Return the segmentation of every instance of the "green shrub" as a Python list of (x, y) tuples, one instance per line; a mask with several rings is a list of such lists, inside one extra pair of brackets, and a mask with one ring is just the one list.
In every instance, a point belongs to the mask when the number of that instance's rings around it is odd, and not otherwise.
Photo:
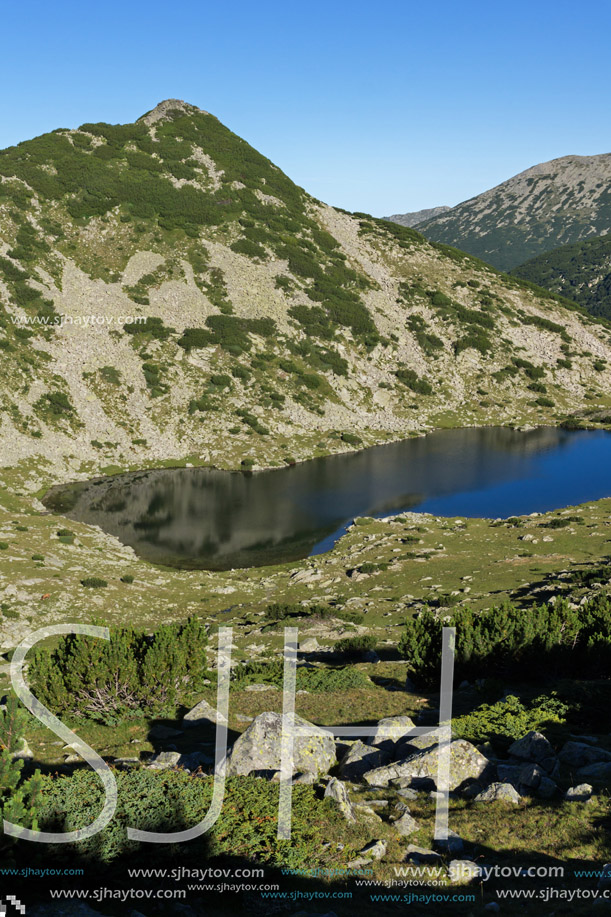
[[(298, 666), (296, 676), (296, 684), (297, 690), (304, 690), (314, 693), (327, 693), (333, 691), (348, 691), (356, 689), (371, 687), (371, 682), (366, 675), (352, 666), (334, 668), (328, 667), (314, 669), (303, 666)], [(271, 662), (265, 663), (247, 663), (232, 670), (232, 680), (240, 689), (252, 684), (272, 684), (278, 687), (283, 687), (284, 671), (284, 663), (282, 659), (276, 659)]]
[[(20, 750), (26, 722), (25, 712), (20, 708), (15, 695), (11, 693), (8, 697), (5, 707), (0, 709), (0, 819), (38, 830), (37, 813), (41, 783), (40, 771), (36, 771), (35, 775), (25, 782), (22, 777), (24, 760), (13, 757)], [(5, 834), (0, 842), (0, 855), (5, 863), (8, 859), (8, 848), (14, 844)]]
[(171, 334), (175, 333), (174, 329), (164, 325), (163, 318), (147, 316), (145, 322), (136, 321), (131, 323), (124, 324), (123, 328), (125, 332), (131, 335), (144, 334), (154, 339), (163, 341), (168, 339)]
[(126, 574), (120, 577), (120, 581), (126, 584), (132, 584), (134, 581), (134, 576), (130, 574)]
[(231, 368), (231, 375), (235, 378), (245, 381), (249, 380), (252, 374), (247, 368), (239, 364)]
[(584, 518), (579, 516), (566, 516), (562, 517), (554, 517), (541, 526), (545, 528), (557, 529), (567, 527), (571, 524), (575, 523), (579, 524), (584, 522)]
[(551, 696), (542, 695), (525, 704), (516, 696), (511, 695), (492, 705), (483, 704), (470, 713), (454, 719), (452, 723), (453, 735), (475, 743), (490, 741), (504, 748), (527, 733), (532, 730), (541, 731), (552, 724), (559, 724), (565, 721), (569, 707), (552, 694)]
[(375, 636), (369, 634), (344, 638), (336, 642), (334, 649), (337, 652), (350, 657), (358, 657), (369, 651), (375, 650), (377, 644), (377, 640)]
[(362, 444), (362, 439), (358, 435), (346, 432), (341, 434), (341, 440), (347, 444), (356, 446)]
[(485, 333), (481, 331), (474, 331), (468, 333), (463, 337), (457, 340), (454, 345), (454, 351), (457, 356), (462, 352), (469, 349), (476, 350), (483, 355), (487, 354), (492, 348), (492, 343)]
[(121, 374), (114, 366), (104, 366), (99, 369), (99, 374), (104, 381), (114, 385), (120, 385), (121, 381)]
[(563, 600), (548, 605), (534, 606), (529, 609), (519, 608), (509, 603), (478, 613), (468, 608), (457, 609), (448, 619), (443, 619), (428, 608), (407, 622), (399, 644), (399, 651), (408, 662), (408, 669), (414, 680), (424, 685), (438, 684), (443, 625), (456, 627), (455, 675), (457, 679), (481, 677), (492, 671), (499, 677), (543, 678), (557, 672), (578, 677), (594, 677), (607, 671), (611, 660), (611, 639), (608, 635), (611, 624), (611, 604), (607, 596), (598, 596), (576, 610)]
[(58, 417), (74, 414), (75, 410), (68, 396), (62, 392), (54, 392), (43, 395), (37, 402), (38, 407), (49, 413), (53, 416)]
[(265, 259), (266, 255), (265, 249), (260, 245), (247, 239), (240, 239), (229, 246), (234, 252), (243, 254), (250, 258), (256, 258)]
[(6, 550), (9, 548), (9, 544), (8, 543), (4, 541), (0, 541), (0, 550)]
[(427, 291), (427, 295), (429, 296), (432, 305), (436, 307), (448, 307), (452, 305), (452, 301), (448, 296), (444, 294), (439, 291)]
[(96, 577), (88, 577), (80, 581), (81, 585), (87, 588), (105, 588), (108, 586), (108, 582), (102, 578)]
[(34, 561), (38, 561), (43, 562), (44, 560), (44, 555), (38, 554), (33, 554), (30, 558)]
[(35, 695), (55, 712), (70, 712), (75, 715), (97, 718), (107, 722), (126, 712), (146, 710), (150, 713), (172, 712), (184, 691), (201, 690), (206, 674), (206, 632), (202, 622), (190, 617), (185, 623), (162, 625), (150, 636), (130, 628), (111, 628), (109, 641), (84, 635), (72, 634), (62, 639), (54, 649), (41, 648), (33, 657), (29, 672)]
[[(250, 777), (229, 777), (226, 783), (225, 796), (219, 817), (209, 832), (188, 844), (181, 853), (181, 862), (199, 868), (205, 861), (251, 861), (275, 867), (308, 869), (325, 863), (325, 844), (330, 826), (339, 834), (345, 824), (337, 806), (330, 800), (320, 800), (312, 786), (297, 785), (292, 788), (291, 843), (278, 839), (279, 784)], [(133, 862), (152, 864), (162, 868), (168, 864), (168, 848), (146, 844), (141, 847), (127, 838), (127, 826), (170, 833), (183, 830), (201, 822), (210, 810), (213, 788), (213, 777), (204, 775), (198, 779), (176, 770), (161, 771), (137, 769), (117, 773), (118, 803), (115, 817), (100, 834), (78, 844), (77, 850), (80, 858), (96, 864), (124, 864), (132, 856), (139, 857)], [(38, 821), (45, 830), (67, 831), (86, 827), (104, 806), (104, 790), (97, 775), (91, 769), (82, 769), (70, 776), (42, 778)], [(71, 848), (63, 857), (74, 857), (75, 848)]]
[(433, 389), (431, 384), (426, 380), (420, 378), (414, 370), (403, 368), (395, 371), (395, 376), (405, 385), (411, 390), (419, 394), (428, 395), (433, 395)]
[(231, 353), (237, 355), (250, 349), (252, 343), (249, 336), (255, 334), (267, 338), (272, 337), (276, 332), (276, 323), (270, 318), (254, 319), (239, 318), (231, 315), (211, 315), (206, 320), (207, 329), (195, 328), (186, 328), (178, 342), (179, 346), (187, 350), (213, 345), (217, 345)]
[(212, 385), (218, 388), (227, 388), (231, 387), (231, 377), (226, 374), (221, 374), (215, 373), (210, 376), (210, 381)]

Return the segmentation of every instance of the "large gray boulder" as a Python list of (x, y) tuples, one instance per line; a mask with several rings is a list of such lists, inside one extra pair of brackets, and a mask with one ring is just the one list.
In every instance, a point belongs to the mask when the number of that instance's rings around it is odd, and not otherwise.
[[(246, 730), (236, 741), (230, 754), (227, 771), (228, 776), (275, 772), (281, 770), (281, 744), (283, 721), (282, 714), (274, 712), (264, 712), (257, 716)], [(293, 741), (293, 773), (310, 772), (316, 774), (326, 774), (336, 762), (335, 742), (332, 735), (297, 715), (295, 715), (295, 725), (308, 730), (308, 735), (296, 736)]]
[(415, 724), (409, 716), (397, 715), (381, 719), (377, 724), (376, 728), (376, 732), (369, 740), (369, 744), (375, 746), (380, 746), (385, 749), (391, 750), (394, 744), (415, 728)]
[(510, 755), (533, 762), (541, 762), (546, 759), (553, 758), (555, 754), (553, 747), (544, 735), (538, 732), (533, 730), (520, 739), (514, 742), (508, 749)]
[[(387, 786), (390, 780), (402, 777), (410, 777), (415, 784), (423, 780), (428, 784), (437, 785), (439, 761), (439, 746), (416, 754), (390, 765), (372, 770), (363, 776), (368, 785)], [(449, 790), (456, 790), (482, 777), (491, 770), (491, 762), (466, 740), (458, 739), (449, 744), (450, 766)]]
[(602, 762), (611, 762), (611, 752), (601, 748), (595, 747), (586, 743), (575, 741), (567, 741), (559, 753), (559, 758), (562, 763), (572, 767), (582, 767), (592, 764)]
[(350, 748), (347, 753), (342, 759), (339, 770), (340, 776), (344, 779), (355, 782), (360, 780), (364, 773), (382, 766), (388, 762), (390, 755), (384, 749), (365, 744), (358, 739)]

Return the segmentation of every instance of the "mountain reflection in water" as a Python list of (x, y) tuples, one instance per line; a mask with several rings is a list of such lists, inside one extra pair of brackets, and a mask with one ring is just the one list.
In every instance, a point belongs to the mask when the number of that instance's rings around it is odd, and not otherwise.
[(611, 435), (601, 431), (567, 431), (550, 427), (523, 432), (500, 428), (477, 428), (444, 431), (359, 452), (315, 459), (296, 466), (254, 474), (194, 468), (167, 469), (133, 473), (53, 488), (44, 500), (47, 507), (66, 516), (101, 527), (149, 561), (188, 569), (223, 569), (287, 562), (329, 549), (353, 518), (360, 515), (386, 515), (409, 509), (449, 515), (498, 517), (552, 509), (610, 495)]

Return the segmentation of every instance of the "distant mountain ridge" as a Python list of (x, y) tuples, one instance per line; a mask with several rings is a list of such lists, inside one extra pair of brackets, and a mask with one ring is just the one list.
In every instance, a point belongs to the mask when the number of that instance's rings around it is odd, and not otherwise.
[(383, 218), (389, 221), (394, 222), (407, 227), (414, 227), (421, 223), (440, 215), (450, 210), (450, 207), (445, 205), (401, 214), (396, 214)]
[(611, 319), (611, 233), (602, 237), (588, 240), (559, 248), (530, 260), (514, 269), (512, 274), (577, 302), (594, 315)]
[(611, 232), (611, 153), (592, 156), (570, 155), (533, 166), (493, 188), (454, 207), (448, 211), (419, 222), (415, 227), (431, 240), (451, 245), (476, 256), (502, 270), (510, 270), (532, 258), (561, 246)]

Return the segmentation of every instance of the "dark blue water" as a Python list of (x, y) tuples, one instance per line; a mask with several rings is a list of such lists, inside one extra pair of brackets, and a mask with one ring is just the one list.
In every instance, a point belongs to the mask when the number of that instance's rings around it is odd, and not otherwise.
[(601, 431), (568, 431), (547, 427), (521, 433), (503, 428), (450, 430), (349, 454), (316, 459), (293, 467), (253, 474), (224, 472), (212, 469), (167, 469), (129, 474), (54, 489), (45, 500), (48, 507), (67, 516), (102, 527), (150, 561), (184, 568), (221, 569), (287, 562), (329, 549), (356, 515), (383, 516), (409, 510), (452, 516), (504, 517), (550, 510), (611, 496), (611, 434)]

